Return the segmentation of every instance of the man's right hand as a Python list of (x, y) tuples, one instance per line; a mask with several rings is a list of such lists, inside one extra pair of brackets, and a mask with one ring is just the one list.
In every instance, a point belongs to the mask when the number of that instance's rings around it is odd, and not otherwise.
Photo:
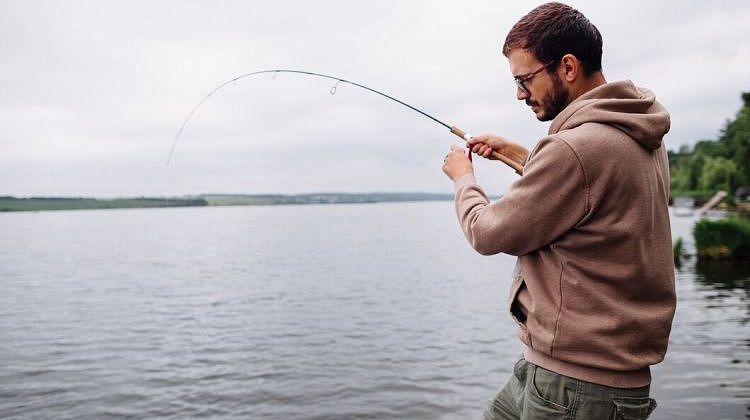
[(498, 160), (492, 154), (493, 150), (507, 157), (520, 165), (523, 165), (529, 153), (523, 146), (513, 143), (502, 137), (490, 134), (484, 134), (474, 137), (469, 140), (469, 148), (476, 154), (489, 159)]

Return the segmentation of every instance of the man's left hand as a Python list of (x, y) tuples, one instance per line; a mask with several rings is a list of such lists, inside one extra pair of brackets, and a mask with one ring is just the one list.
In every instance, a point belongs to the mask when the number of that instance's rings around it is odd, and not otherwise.
[(443, 171), (451, 180), (455, 181), (463, 176), (467, 174), (473, 174), (473, 167), (472, 163), (465, 154), (465, 149), (456, 145), (452, 145), (450, 150), (445, 158), (443, 168), (442, 166)]

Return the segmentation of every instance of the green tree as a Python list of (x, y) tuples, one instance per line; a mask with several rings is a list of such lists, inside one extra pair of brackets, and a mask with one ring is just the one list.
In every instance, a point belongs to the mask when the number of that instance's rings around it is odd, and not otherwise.
[(740, 169), (741, 175), (736, 186), (740, 184), (747, 184), (750, 180), (750, 92), (742, 93), (743, 106), (733, 121), (729, 121), (720, 136), (719, 141), (727, 150), (727, 154), (737, 165)]
[(742, 93), (743, 105), (733, 120), (727, 121), (717, 140), (702, 140), (696, 143), (692, 150), (687, 146), (681, 146), (678, 152), (669, 151), (669, 157), (672, 192), (678, 195), (699, 193), (709, 195), (714, 191), (721, 189), (733, 194), (738, 187), (750, 183), (750, 93)]
[(723, 190), (729, 192), (733, 192), (737, 184), (737, 180), (740, 175), (740, 173), (735, 162), (722, 157), (705, 157), (698, 182), (698, 189), (706, 191), (715, 190)]

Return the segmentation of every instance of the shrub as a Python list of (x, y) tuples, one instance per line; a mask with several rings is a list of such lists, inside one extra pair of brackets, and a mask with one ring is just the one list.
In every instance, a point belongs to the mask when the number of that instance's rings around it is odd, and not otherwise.
[(714, 259), (750, 259), (750, 219), (738, 217), (732, 217), (714, 221), (705, 219), (696, 223), (693, 229), (693, 233), (695, 240), (696, 249), (699, 257)]
[(675, 266), (679, 267), (681, 264), (681, 260), (684, 255), (684, 245), (682, 237), (678, 237), (674, 244), (673, 249), (673, 258)]

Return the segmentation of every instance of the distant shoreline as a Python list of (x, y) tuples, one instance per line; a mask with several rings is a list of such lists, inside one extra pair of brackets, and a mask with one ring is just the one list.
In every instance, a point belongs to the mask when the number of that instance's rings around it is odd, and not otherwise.
[(315, 204), (342, 204), (396, 202), (443, 201), (453, 200), (454, 196), (450, 194), (422, 193), (309, 193), (292, 195), (274, 194), (208, 194), (186, 197), (138, 197), (109, 199), (77, 197), (37, 197), (21, 198), (10, 196), (0, 196), (0, 212), (70, 210), (107, 209), (149, 208), (218, 206), (296, 205)]

